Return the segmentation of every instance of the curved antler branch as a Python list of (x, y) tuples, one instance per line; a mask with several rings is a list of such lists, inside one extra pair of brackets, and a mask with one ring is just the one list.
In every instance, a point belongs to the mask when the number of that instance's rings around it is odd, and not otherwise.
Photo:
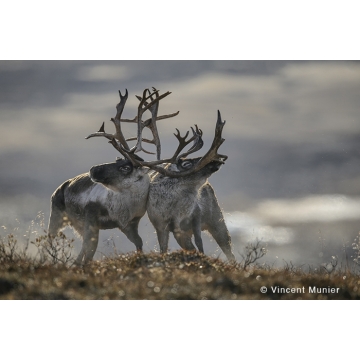
[(127, 149), (129, 148), (124, 137), (122, 133), (121, 126), (121, 116), (126, 102), (128, 98), (128, 93), (127, 88), (124, 96), (122, 95), (120, 89), (119, 91), (120, 101), (116, 106), (117, 112), (115, 118), (111, 118), (111, 120), (114, 124), (116, 129), (116, 137), (122, 145), (123, 147)]
[[(172, 93), (168, 91), (160, 96), (158, 91), (154, 86), (152, 94), (149, 89), (145, 89), (142, 97), (136, 96), (140, 102), (138, 109), (137, 122), (138, 126), (137, 135), (137, 143), (131, 150), (135, 149), (135, 152), (144, 151), (144, 152), (152, 154), (151, 152), (145, 150), (142, 146), (142, 132), (144, 127), (148, 127), (151, 131), (154, 139), (143, 141), (145, 142), (154, 144), (156, 148), (157, 159), (160, 160), (161, 154), (161, 144), (157, 128), (156, 121), (162, 119), (169, 118), (177, 115), (179, 112), (167, 115), (160, 117), (157, 116), (159, 107), (159, 101)], [(151, 119), (144, 121), (141, 120), (143, 114), (146, 110), (150, 111), (152, 115)], [(150, 102), (146, 101), (150, 99)], [(146, 96), (147, 92), (149, 94)]]
[(204, 143), (202, 139), (202, 135), (203, 133), (201, 129), (200, 130), (196, 124), (195, 125), (196, 130), (193, 129), (193, 127), (191, 127), (192, 133), (193, 131), (193, 137), (189, 140), (191, 141), (192, 139), (193, 143), (193, 146), (186, 152), (178, 156), (177, 156), (176, 160), (187, 157), (188, 155), (197, 151), (201, 149)]
[(218, 115), (215, 130), (215, 135), (211, 146), (207, 153), (204, 155), (196, 166), (197, 170), (200, 169), (212, 161), (218, 161), (224, 163), (224, 161), (229, 157), (225, 155), (221, 155), (217, 153), (218, 150), (221, 145), (225, 140), (222, 136), (222, 131), (226, 121), (222, 121), (220, 112), (218, 109)]
[[(121, 118), (128, 96), (127, 88), (123, 96), (119, 89), (120, 102), (116, 106), (117, 111), (115, 117), (111, 119), (115, 126), (115, 134), (106, 133), (103, 124), (98, 132), (90, 134), (86, 139), (93, 137), (106, 137), (113, 145), (118, 142), (121, 146), (119, 147), (113, 146), (124, 155), (124, 153), (130, 154), (141, 151), (150, 154), (155, 154), (143, 148), (142, 143), (144, 142), (154, 144), (156, 148), (157, 159), (160, 160), (161, 152), (161, 145), (156, 124), (156, 121), (170, 118), (176, 116), (179, 112), (161, 116), (157, 116), (160, 100), (172, 93), (169, 91), (159, 96), (159, 91), (153, 87), (152, 92), (148, 89), (144, 89), (142, 97), (136, 96), (140, 101), (138, 108), (138, 112), (134, 119), (130, 120)], [(137, 134), (136, 138), (125, 139), (121, 127), (121, 122), (126, 122), (137, 123)], [(149, 127), (153, 135), (153, 140), (142, 139), (142, 132), (145, 127)], [(143, 122), (142, 119), (143, 113), (147, 110), (151, 112), (151, 118)], [(137, 140), (136, 145), (130, 149), (127, 141), (131, 141), (133, 140)], [(115, 138), (115, 142), (111, 141)]]
[[(166, 176), (173, 177), (185, 177), (198, 171), (214, 160), (223, 164), (228, 157), (225, 155), (218, 154), (218, 149), (225, 140), (222, 137), (222, 131), (226, 121), (221, 121), (221, 115), (219, 110), (215, 130), (215, 135), (211, 146), (207, 153), (200, 159), (194, 167), (188, 170), (179, 172), (170, 170), (166, 168), (159, 166), (162, 163), (175, 163), (179, 158), (184, 157), (198, 150), (203, 146), (202, 136), (202, 132), (195, 124), (195, 131), (192, 127), (193, 135), (192, 139), (186, 140), (189, 133), (188, 131), (183, 138), (180, 134), (179, 130), (176, 129), (177, 133), (175, 135), (179, 142), (179, 145), (172, 158), (150, 162), (143, 161), (138, 163), (139, 166), (147, 166), (156, 171)], [(193, 146), (185, 153), (179, 156), (179, 154), (183, 148), (192, 141), (194, 142)]]
[(115, 139), (116, 139), (116, 136), (113, 134), (106, 133), (105, 130), (104, 122), (103, 122), (98, 132), (93, 133), (84, 138), (87, 139), (94, 137), (104, 137), (110, 140)]

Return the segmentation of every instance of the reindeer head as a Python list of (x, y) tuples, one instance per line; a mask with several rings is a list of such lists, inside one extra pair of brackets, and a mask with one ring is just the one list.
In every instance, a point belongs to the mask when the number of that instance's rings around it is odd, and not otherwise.
[(149, 183), (149, 178), (147, 174), (149, 168), (136, 166), (133, 165), (132, 162), (127, 159), (118, 158), (115, 162), (111, 163), (107, 163), (99, 165), (93, 166), (90, 170), (90, 178), (95, 182), (100, 183), (106, 187), (116, 192), (120, 192), (124, 190), (131, 190), (132, 186), (144, 185)]
[[(185, 153), (177, 156), (175, 160), (167, 169), (171, 171), (177, 172), (183, 176), (192, 177), (208, 177), (212, 174), (220, 169), (221, 165), (225, 163), (227, 156), (218, 154), (217, 151), (220, 146), (225, 140), (221, 138), (222, 129), (225, 124), (225, 121), (221, 121), (221, 116), (219, 110), (214, 139), (210, 149), (203, 157), (187, 158), (188, 155), (202, 148), (203, 144), (202, 137), (202, 131), (195, 125), (195, 131), (192, 127), (193, 137), (188, 141), (184, 143), (186, 144), (192, 141), (194, 142), (193, 146)], [(177, 136), (179, 141), (184, 139), (180, 137), (178, 132)], [(188, 136), (188, 132), (185, 136), (185, 138)], [(171, 172), (168, 176), (172, 176)]]
[[(182, 159), (184, 158), (179, 159), (176, 163), (170, 164), (167, 168), (168, 171), (182, 173), (189, 170), (197, 168), (200, 161), (201, 161), (202, 157), (198, 157), (194, 158), (187, 159), (189, 158)], [(203, 167), (186, 176), (190, 177), (203, 177), (207, 178), (220, 169), (224, 161), (213, 160), (207, 164)]]

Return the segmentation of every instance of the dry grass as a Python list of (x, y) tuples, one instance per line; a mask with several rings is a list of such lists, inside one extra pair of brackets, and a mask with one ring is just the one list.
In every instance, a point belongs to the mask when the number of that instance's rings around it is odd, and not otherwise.
[[(49, 251), (55, 251), (57, 256), (68, 261), (54, 261), (54, 258), (43, 245), (39, 246), (39, 256), (31, 259), (24, 250), (17, 252), (14, 246), (14, 237), (0, 239), (0, 254), (0, 299), (167, 299), (227, 299), (360, 299), (360, 278), (356, 274), (349, 272), (319, 270), (306, 272), (293, 266), (287, 266), (282, 269), (266, 268), (251, 264), (245, 264), (246, 254), (242, 263), (229, 263), (197, 253), (177, 251), (163, 255), (153, 252), (145, 254), (138, 253), (118, 254), (99, 261), (94, 261), (83, 267), (70, 266), (69, 248), (62, 254), (61, 248), (51, 247)], [(313, 294), (308, 291), (308, 287), (339, 288), (338, 292), (333, 294)], [(286, 288), (305, 288), (305, 293), (280, 293), (271, 291), (271, 287)], [(264, 295), (260, 291), (261, 286), (265, 286), (269, 289)], [(66, 247), (72, 242), (64, 242)], [(44, 244), (41, 239), (37, 243)], [(65, 241), (61, 237), (58, 241)]]

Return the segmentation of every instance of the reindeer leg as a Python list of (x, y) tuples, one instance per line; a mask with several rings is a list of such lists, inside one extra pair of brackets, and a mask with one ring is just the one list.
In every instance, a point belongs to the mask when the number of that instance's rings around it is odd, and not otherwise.
[(234, 260), (235, 260), (235, 256), (232, 252), (231, 245), (231, 238), (227, 228), (223, 219), (222, 220), (217, 222), (216, 225), (215, 225), (211, 223), (207, 223), (207, 229), (209, 232), (213, 237), (226, 256), (229, 261)]
[(64, 191), (68, 184), (68, 181), (63, 183), (60, 187), (56, 189), (51, 198), (51, 206), (49, 222), (48, 231), (48, 237), (53, 237), (57, 236), (58, 232), (68, 224), (68, 217), (65, 210), (66, 210), (65, 204)]
[(78, 259), (82, 253), (84, 257), (84, 263), (86, 263), (92, 260), (95, 254), (98, 245), (99, 233), (99, 228), (93, 225), (86, 224), (83, 239), (83, 244), (82, 248), (78, 257)]
[(235, 256), (232, 252), (231, 245), (231, 238), (225, 222), (223, 214), (221, 209), (216, 198), (215, 193), (211, 185), (207, 184), (201, 188), (201, 200), (202, 204), (206, 204), (206, 206), (203, 206), (201, 210), (202, 226), (202, 230), (207, 230), (211, 234), (214, 239), (226, 256), (228, 260), (235, 260)]
[(195, 244), (198, 249), (199, 252), (204, 253), (203, 243), (201, 235), (201, 224), (199, 223), (200, 224), (196, 224), (193, 229), (194, 235)]
[(204, 253), (203, 243), (201, 235), (201, 213), (199, 208), (197, 208), (194, 214), (194, 216), (192, 222), (192, 228), (194, 236), (195, 244), (199, 251), (199, 252)]
[(167, 229), (162, 229), (156, 228), (157, 235), (161, 253), (166, 253), (168, 249), (169, 235), (169, 230)]
[(79, 254), (78, 255), (76, 259), (73, 264), (73, 265), (77, 266), (81, 266), (83, 263), (83, 259), (85, 254), (84, 237), (84, 233), (83, 229), (79, 228), (76, 229), (77, 232), (80, 236), (83, 241), (82, 243), (82, 247)]
[(136, 218), (134, 218), (124, 229), (120, 229), (136, 247), (136, 251), (140, 252), (142, 251), (143, 243), (142, 238), (139, 236), (138, 231), (138, 226), (140, 219), (140, 217)]
[(79, 254), (74, 263), (74, 265), (78, 266), (82, 265), (83, 260), (85, 252), (84, 246), (83, 245), (82, 248)]
[(55, 206), (52, 206), (51, 211), (49, 222), (48, 231), (48, 237), (55, 237), (64, 226), (66, 225), (64, 221), (64, 217), (66, 216), (66, 212), (62, 211)]

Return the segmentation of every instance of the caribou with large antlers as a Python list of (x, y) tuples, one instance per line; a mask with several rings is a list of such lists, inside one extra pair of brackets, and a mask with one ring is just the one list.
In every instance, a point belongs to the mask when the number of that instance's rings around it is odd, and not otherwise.
[[(169, 232), (173, 232), (175, 238), (182, 248), (189, 250), (196, 249), (190, 240), (194, 234), (195, 244), (200, 252), (204, 252), (201, 231), (206, 230), (211, 234), (229, 260), (235, 259), (231, 249), (231, 238), (225, 223), (224, 218), (213, 188), (207, 180), (214, 172), (218, 171), (228, 156), (218, 154), (217, 150), (224, 141), (221, 137), (222, 129), (225, 123), (221, 121), (221, 116), (219, 111), (213, 142), (208, 152), (202, 157), (187, 159), (188, 155), (200, 149), (204, 143), (201, 138), (202, 132), (196, 127), (193, 138), (194, 144), (188, 152), (173, 157), (168, 165), (163, 169), (158, 169), (156, 165), (146, 164), (157, 171), (151, 179), (147, 211), (149, 218), (156, 230), (161, 252), (166, 252), (168, 248)], [(180, 140), (179, 132), (176, 136), (180, 142), (177, 152), (186, 142), (186, 136)]]
[[(87, 137), (101, 136), (107, 138), (118, 151), (135, 166), (151, 168), (154, 172), (151, 179), (147, 210), (149, 217), (157, 232), (161, 252), (166, 252), (168, 248), (169, 232), (173, 232), (175, 238), (183, 249), (194, 250), (195, 248), (191, 241), (192, 234), (199, 251), (204, 252), (201, 234), (201, 230), (208, 230), (230, 261), (234, 258), (231, 248), (231, 239), (213, 189), (207, 180), (213, 173), (219, 170), (226, 160), (228, 156), (218, 154), (218, 149), (225, 140), (222, 137), (222, 131), (226, 121), (221, 121), (221, 116), (219, 111), (212, 145), (205, 155), (197, 158), (187, 159), (189, 155), (201, 149), (203, 145), (202, 132), (195, 124), (195, 129), (191, 128), (193, 136), (188, 140), (189, 131), (183, 138), (177, 128), (175, 135), (179, 143), (174, 155), (170, 158), (160, 159), (161, 155), (160, 139), (156, 129), (156, 121), (165, 117), (157, 117), (158, 99), (165, 97), (169, 93), (159, 96), (157, 90), (153, 88), (153, 94), (146, 88), (142, 98), (138, 97), (140, 103), (137, 117), (131, 120), (114, 119), (117, 131), (114, 135), (106, 133), (103, 124), (98, 132), (92, 134)], [(136, 145), (130, 149), (120, 134), (120, 121), (127, 122), (136, 122), (138, 131), (136, 138), (131, 138), (126, 141), (137, 140)], [(142, 148), (142, 141), (156, 145), (157, 161), (144, 161), (135, 154), (140, 151), (150, 153)], [(153, 133), (153, 140), (142, 139), (142, 131), (147, 125)], [(152, 118), (146, 121), (141, 121), (143, 112), (149, 109), (152, 114)], [(192, 145), (188, 151), (181, 153), (191, 142)], [(167, 117), (174, 116), (179, 113), (167, 115)]]
[[(91, 134), (88, 138), (96, 136), (105, 136), (124, 155), (124, 159), (118, 159), (112, 163), (103, 164), (92, 167), (89, 173), (82, 174), (66, 181), (56, 189), (51, 198), (51, 211), (48, 230), (49, 238), (55, 237), (61, 229), (68, 225), (74, 228), (83, 239), (82, 248), (75, 262), (79, 265), (87, 262), (92, 259), (97, 248), (100, 229), (110, 229), (118, 227), (136, 247), (138, 251), (142, 250), (143, 242), (138, 233), (138, 223), (145, 213), (149, 190), (150, 179), (148, 173), (149, 168), (144, 166), (141, 159), (134, 153), (141, 150), (147, 152), (142, 146), (142, 141), (156, 145), (158, 160), (160, 157), (161, 147), (156, 125), (156, 121), (176, 116), (179, 112), (167, 115), (157, 116), (160, 100), (171, 93), (168, 92), (160, 96), (155, 88), (152, 93), (146, 88), (142, 98), (138, 97), (140, 101), (137, 116), (132, 120), (120, 119), (128, 96), (128, 91), (123, 96), (119, 90), (120, 100), (116, 107), (117, 111), (115, 118), (111, 119), (115, 126), (115, 134), (106, 134), (103, 125), (97, 133)], [(130, 149), (127, 142), (135, 139), (125, 139), (121, 129), (121, 122), (133, 122), (138, 124), (138, 140), (134, 148)], [(146, 127), (150, 128), (153, 134), (153, 140), (142, 139), (142, 130)], [(143, 121), (142, 116), (147, 109), (151, 112), (151, 118)]]

